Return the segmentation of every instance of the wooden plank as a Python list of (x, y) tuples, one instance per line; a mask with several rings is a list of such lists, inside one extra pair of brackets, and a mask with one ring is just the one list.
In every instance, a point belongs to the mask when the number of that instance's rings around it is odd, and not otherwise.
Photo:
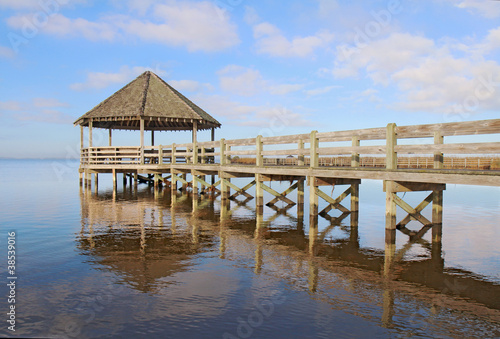
[(352, 155), (353, 153), (358, 154), (386, 154), (386, 145), (377, 145), (375, 146), (360, 146), (352, 147), (354, 146), (334, 147), (320, 147), (317, 152), (321, 155), (339, 155), (343, 154), (348, 155)]
[(225, 154), (226, 156), (231, 155), (252, 155), (252, 156), (256, 154), (256, 151), (254, 150), (232, 150), (230, 151), (226, 151)]
[(297, 155), (299, 155), (298, 158), (298, 166), (304, 166), (305, 164), (305, 160), (304, 155), (306, 155), (307, 154), (304, 145), (304, 140), (302, 139), (301, 138), (298, 142), (298, 146)]
[(434, 132), (439, 131), (442, 136), (474, 135), (485, 134), (496, 134), (500, 133), (500, 119), (492, 119), (490, 120), (457, 122), (436, 124), (402, 126), (398, 126), (396, 129), (399, 138), (413, 138), (434, 137)]
[(500, 153), (500, 142), (490, 142), (486, 143), (465, 143), (443, 144), (435, 144), (413, 145), (401, 145), (395, 146), (395, 150), (397, 153), (410, 154), (430, 154), (439, 152), (446, 154), (493, 154)]
[(272, 137), (263, 137), (262, 140), (263, 144), (266, 145), (275, 144), (273, 145), (284, 144), (291, 144), (298, 143), (300, 139), (301, 140), (309, 140), (310, 135), (308, 134), (299, 134), (295, 135), (276, 136)]
[(226, 150), (226, 148), (225, 139), (221, 139), (220, 142), (220, 147), (219, 145), (220, 151), (220, 165), (222, 166), (226, 165), (227, 161), (227, 158), (225, 154)]
[(263, 165), (263, 146), (262, 137), (260, 134), (256, 139), (256, 166), (258, 167), (262, 167)]
[(359, 137), (360, 140), (382, 140), (386, 138), (386, 128), (369, 128), (367, 129), (363, 129), (343, 131), (328, 132), (322, 133), (318, 133), (318, 137), (321, 142), (349, 141), (351, 141), (353, 137)]
[(189, 183), (186, 180), (180, 176), (175, 175), (177, 174), (172, 174), (172, 179), (174, 180), (175, 178), (175, 181), (179, 181), (186, 185)]
[(397, 144), (396, 128), (396, 124), (392, 123), (388, 123), (386, 130), (386, 169), (392, 170), (397, 169), (397, 153), (395, 152), (395, 148)]
[(227, 140), (225, 141), (226, 145), (231, 146), (251, 146), (255, 145), (256, 139), (257, 138), (249, 138), (245, 139), (237, 139)]
[(317, 137), (317, 131), (312, 131), (310, 135), (310, 167), (318, 167), (319, 165), (319, 159), (318, 155), (319, 141)]
[[(426, 191), (441, 191), (446, 189), (446, 184), (425, 183), (417, 182), (410, 182), (396, 181), (391, 183), (390, 192), (403, 192)], [(383, 189), (384, 192), (387, 192), (386, 182), (384, 182)]]
[(315, 177), (315, 186), (328, 186), (343, 185), (347, 185), (360, 184), (362, 180), (358, 179), (354, 179), (338, 178), (333, 178)]
[(359, 167), (360, 163), (360, 156), (359, 151), (355, 150), (360, 147), (360, 140), (359, 136), (353, 136), (352, 139), (352, 146), (354, 149), (352, 152), (351, 157), (351, 167), (356, 168), (354, 167)]

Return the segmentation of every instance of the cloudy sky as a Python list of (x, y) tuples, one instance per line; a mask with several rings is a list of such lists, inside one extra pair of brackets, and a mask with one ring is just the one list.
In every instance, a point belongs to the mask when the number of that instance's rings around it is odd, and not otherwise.
[[(235, 138), (263, 135), (277, 135), (386, 126), (390, 121), (402, 125), (500, 118), (500, 1), (484, 0), (388, 0), (384, 1), (288, 0), (253, 1), (247, 0), (182, 1), (178, 0), (0, 0), (0, 157), (68, 157), (74, 155), (79, 143), (79, 130), (72, 122), (146, 70), (152, 70), (224, 124), (216, 137)], [(188, 133), (163, 133), (156, 137), (157, 143), (167, 144), (189, 139)], [(138, 133), (124, 132), (117, 135), (116, 144), (138, 145)]]

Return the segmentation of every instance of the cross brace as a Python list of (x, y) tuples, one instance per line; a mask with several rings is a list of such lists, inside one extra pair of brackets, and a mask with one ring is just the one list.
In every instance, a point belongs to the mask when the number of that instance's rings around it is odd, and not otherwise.
[(297, 183), (293, 185), (282, 193), (281, 194), (261, 182), (260, 184), (262, 189), (276, 197), (270, 202), (265, 205), (269, 206), (273, 205), (280, 200), (288, 204), (289, 205), (295, 205), (296, 203), (286, 197), (286, 195), (290, 193), (298, 187), (298, 183)]
[(408, 213), (408, 214), (401, 222), (396, 225), (396, 228), (402, 228), (412, 220), (416, 220), (425, 226), (433, 224), (428, 219), (421, 215), (421, 211), (432, 202), (433, 198), (433, 191), (415, 208), (412, 207), (398, 196), (394, 192), (394, 199), (395, 203)]
[(235, 193), (229, 197), (229, 199), (234, 200), (240, 195), (242, 195), (246, 197), (247, 199), (244, 201), (248, 201), (253, 199), (254, 197), (248, 193), (246, 191), (252, 187), (256, 184), (256, 181), (254, 180), (242, 188), (241, 189), (237, 188), (234, 184), (228, 182), (229, 186), (235, 189), (236, 191), (236, 193)]
[(332, 198), (322, 191), (317, 187), (315, 187), (315, 193), (324, 200), (330, 204), (324, 209), (319, 213), (321, 214), (325, 214), (327, 213), (334, 208), (338, 209), (344, 213), (350, 213), (351, 211), (342, 205), (340, 204), (346, 197), (352, 193), (352, 187), (350, 187), (341, 194), (338, 198), (334, 199)]

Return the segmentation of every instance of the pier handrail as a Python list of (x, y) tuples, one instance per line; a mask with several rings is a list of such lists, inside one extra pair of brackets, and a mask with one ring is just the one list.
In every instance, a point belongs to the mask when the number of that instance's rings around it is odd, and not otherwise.
[[(353, 167), (370, 166), (393, 170), (423, 166), (427, 168), (440, 169), (449, 167), (446, 159), (454, 159), (443, 155), (465, 156), (478, 158), (478, 169), (493, 169), (482, 163), (480, 157), (500, 158), (500, 142), (473, 142), (445, 143), (444, 137), (500, 134), (500, 119), (487, 120), (404, 126), (389, 123), (386, 127), (330, 132), (313, 132), (306, 134), (249, 138), (166, 145), (137, 147), (129, 146), (112, 147), (110, 146), (85, 148), (81, 150), (81, 164), (146, 164), (163, 164), (184, 162), (190, 164), (214, 164), (229, 165), (234, 164), (252, 166), (287, 165), (318, 167)], [(416, 158), (416, 165), (411, 161)], [(401, 144), (397, 142), (407, 140)]]

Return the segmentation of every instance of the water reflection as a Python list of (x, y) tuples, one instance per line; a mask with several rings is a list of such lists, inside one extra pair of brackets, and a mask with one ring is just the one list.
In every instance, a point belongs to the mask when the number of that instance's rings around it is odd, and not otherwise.
[[(100, 269), (112, 271), (121, 276), (124, 283), (141, 292), (157, 293), (168, 284), (168, 277), (192, 269), (194, 259), (202, 252), (216, 252), (219, 259), (247, 263), (251, 261), (251, 269), (254, 275), (270, 274), (286, 281), (302, 284), (310, 294), (326, 302), (332, 307), (373, 320), (374, 309), (380, 309), (378, 321), (382, 327), (399, 330), (423, 321), (425, 331), (437, 330), (447, 319), (439, 310), (449, 308), (456, 311), (480, 315), (498, 322), (500, 286), (461, 268), (445, 268), (440, 241), (429, 242), (421, 237), (430, 229), (421, 229), (419, 234), (408, 234), (408, 242), (397, 251), (395, 244), (387, 244), (385, 249), (361, 248), (357, 217), (344, 213), (339, 216), (312, 215), (306, 223), (300, 206), (296, 215), (289, 209), (278, 209), (274, 212), (256, 211), (248, 202), (237, 202), (214, 200), (208, 195), (172, 194), (166, 190), (156, 192), (149, 189), (141, 191), (130, 188), (120, 192), (115, 190), (98, 194), (81, 191), (82, 228), (78, 241), (78, 250)], [(422, 309), (441, 315), (432, 322), (413, 309), (404, 308), (400, 303), (409, 297)], [(428, 253), (415, 260), (405, 260), (405, 255), (414, 246), (420, 246)], [(327, 219), (328, 225), (320, 228), (318, 218)], [(343, 236), (334, 238), (329, 236), (334, 230)], [(440, 229), (433, 230), (433, 237), (440, 236)], [(404, 325), (410, 318), (414, 323)], [(277, 225), (276, 220), (281, 220), (281, 226)]]

